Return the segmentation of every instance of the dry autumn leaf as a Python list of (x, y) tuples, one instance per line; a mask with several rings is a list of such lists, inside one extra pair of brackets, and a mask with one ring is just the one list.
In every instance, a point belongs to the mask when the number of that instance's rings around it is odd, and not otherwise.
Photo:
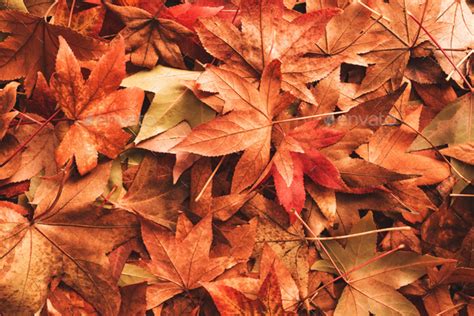
[[(387, 314), (400, 315), (420, 315), (415, 306), (395, 290), (411, 283), (426, 273), (426, 266), (433, 266), (449, 262), (449, 260), (428, 256), (421, 256), (417, 254), (405, 251), (399, 251), (388, 255), (372, 263), (369, 261), (377, 256), (375, 245), (376, 241), (376, 234), (350, 238), (344, 248), (336, 241), (323, 242), (333, 262), (319, 261), (311, 268), (330, 271), (336, 271), (342, 275), (347, 284), (343, 292), (335, 311), (335, 315), (345, 315), (354, 311), (361, 315), (369, 315), (369, 313), (381, 315)], [(358, 233), (375, 229), (371, 212), (352, 228), (352, 233)]]
[(125, 74), (125, 61), (123, 40), (119, 39), (99, 61), (90, 74), (88, 79), (84, 80), (79, 62), (64, 39), (60, 39), (60, 48), (57, 59), (56, 70), (50, 84), (55, 94), (59, 106), (66, 116), (72, 123), (56, 150), (56, 162), (61, 166), (74, 157), (80, 173), (84, 174), (92, 170), (97, 164), (98, 152), (115, 159), (131, 136), (121, 129), (137, 124), (144, 95), (143, 91), (137, 88), (132, 88), (117, 90)]
[(474, 310), (472, 299), (474, 220), (472, 209), (474, 169), (473, 110), (474, 65), (473, 61), (474, 7), (470, 0), (155, 0), (0, 0), (0, 315), (215, 316), (222, 315), (401, 315), (471, 315)]
[(195, 28), (205, 49), (218, 59), (224, 62), (223, 68), (234, 71), (242, 77), (251, 80), (257, 80), (261, 77), (264, 70), (274, 59), (279, 59), (282, 64), (282, 88), (303, 99), (308, 102), (315, 103), (314, 97), (305, 86), (306, 83), (322, 79), (341, 62), (317, 58), (309, 58), (304, 56), (323, 34), (325, 26), (333, 16), (339, 13), (338, 9), (333, 8), (321, 10), (289, 18), (284, 15), (284, 6), (282, 0), (259, 1), (249, 0), (242, 0), (241, 9), (242, 30), (237, 29), (233, 24), (217, 17), (202, 19)]
[(158, 279), (147, 288), (147, 308), (156, 307), (177, 294), (200, 287), (202, 282), (211, 281), (235, 264), (234, 258), (226, 257), (210, 258), (209, 253), (213, 237), (211, 228), (212, 216), (207, 216), (194, 226), (185, 216), (181, 216), (178, 221), (176, 235), (159, 226), (146, 222), (142, 222), (142, 234), (151, 258), (150, 262), (144, 262), (143, 266)]
[(25, 77), (30, 81), (29, 89), (33, 86), (38, 71), (41, 71), (48, 79), (54, 71), (54, 67), (59, 45), (59, 37), (62, 36), (68, 41), (78, 58), (83, 59), (89, 59), (100, 56), (104, 51), (104, 44), (99, 41), (89, 38), (83, 36), (70, 29), (60, 26), (51, 25), (45, 19), (17, 11), (3, 10), (0, 13), (0, 31), (9, 35), (8, 37), (0, 43), (0, 80), (10, 80)]
[[(54, 276), (61, 276), (61, 280), (67, 284), (89, 301), (96, 309), (105, 315), (114, 315), (118, 312), (120, 301), (118, 290), (107, 270), (108, 262), (106, 254), (135, 235), (137, 227), (132, 217), (120, 212), (113, 213), (101, 211), (91, 204), (104, 188), (108, 178), (110, 165), (103, 165), (85, 177), (78, 179), (71, 179), (65, 183), (62, 194), (55, 204), (52, 200), (58, 192), (54, 190), (52, 195), (45, 197), (52, 203), (29, 219), (23, 216), (29, 212), (19, 205), (8, 202), (1, 201), (1, 231), (3, 242), (1, 248), (1, 256), (2, 278), (0, 286), (2, 312), (17, 314), (33, 313), (41, 307), (48, 293), (48, 286)], [(95, 194), (89, 191), (76, 189), (90, 187), (90, 183), (94, 183)]]

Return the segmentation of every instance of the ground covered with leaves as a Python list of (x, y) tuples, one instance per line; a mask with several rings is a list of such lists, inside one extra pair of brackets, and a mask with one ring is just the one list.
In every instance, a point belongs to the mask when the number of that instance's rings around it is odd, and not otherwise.
[(461, 0), (306, 0), (202, 0), (167, 3), (157, 0), (0, 0), (0, 315), (383, 315), (474, 315), (473, 197), (474, 157), (474, 71), (472, 3)]

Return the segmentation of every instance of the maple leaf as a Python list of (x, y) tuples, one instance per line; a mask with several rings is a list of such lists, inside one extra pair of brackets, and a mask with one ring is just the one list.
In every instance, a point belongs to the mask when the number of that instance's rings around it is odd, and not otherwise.
[[(61, 276), (61, 280), (76, 291), (104, 315), (117, 315), (120, 303), (120, 297), (116, 286), (108, 271), (108, 261), (106, 254), (116, 246), (130, 239), (137, 233), (134, 219), (128, 214), (117, 212), (103, 212), (91, 205), (106, 185), (110, 172), (110, 164), (99, 165), (91, 174), (82, 178), (72, 177), (64, 186), (58, 202), (54, 203), (58, 190), (45, 196), (38, 207), (48, 205), (41, 211), (35, 213), (31, 221), (21, 215), (29, 213), (20, 206), (9, 202), (0, 201), (0, 225), (1, 237), (4, 241), (0, 247), (0, 265), (3, 277), (0, 281), (0, 303), (3, 312), (17, 314), (34, 313), (42, 306), (48, 293), (48, 285), (54, 276)], [(58, 181), (49, 180), (55, 183), (54, 187), (59, 187)]]
[(182, 39), (193, 34), (189, 29), (169, 18), (168, 10), (162, 1), (149, 2), (145, 9), (129, 6), (126, 7), (118, 6), (107, 3), (107, 8), (117, 14), (125, 24), (126, 26), (120, 33), (125, 39), (127, 47), (127, 51), (130, 55), (130, 60), (133, 64), (144, 67), (151, 68), (155, 66), (160, 58), (169, 65), (180, 68), (185, 68), (183, 58), (178, 43)]
[(375, 131), (376, 131), (384, 124), (385, 120), (396, 101), (399, 99), (407, 85), (403, 85), (392, 93), (391, 93), (365, 101), (352, 108), (344, 115), (339, 116), (330, 126), (334, 128), (346, 132), (340, 141), (321, 150), (322, 153), (334, 161), (344, 159), (361, 145), (368, 142)]
[(143, 91), (137, 88), (132, 88), (117, 90), (125, 74), (124, 41), (119, 39), (99, 61), (92, 71), (88, 79), (84, 80), (81, 72), (81, 68), (78, 61), (64, 39), (60, 39), (60, 48), (58, 54), (55, 73), (50, 84), (55, 94), (58, 104), (72, 124), (56, 150), (56, 162), (61, 166), (74, 157), (80, 174), (84, 174), (92, 170), (96, 166), (99, 152), (110, 158), (115, 158), (131, 136), (121, 129), (137, 124), (139, 120), (139, 115), (144, 96)]
[(429, 55), (429, 50), (426, 49), (426, 42), (431, 40), (428, 36), (414, 20), (409, 15), (413, 15), (421, 24), (426, 31), (434, 36), (438, 33), (449, 28), (450, 24), (437, 19), (440, 12), (441, 1), (431, 1), (419, 0), (407, 2), (401, 1), (394, 1), (386, 2), (378, 0), (373, 3), (372, 8), (387, 19), (377, 18), (378, 27), (384, 31), (386, 39), (380, 41), (380, 45), (371, 50), (371, 52), (364, 55), (365, 60), (372, 65), (368, 67), (367, 72), (357, 92), (356, 97), (375, 90), (389, 80), (393, 87), (399, 87), (402, 80), (404, 72), (410, 57), (425, 57)]
[(161, 227), (145, 221), (142, 222), (142, 236), (151, 258), (149, 262), (143, 262), (143, 266), (160, 280), (148, 285), (147, 292), (147, 308), (154, 308), (177, 294), (200, 287), (200, 282), (206, 282), (211, 281), (235, 264), (232, 258), (226, 257), (210, 258), (209, 253), (213, 237), (211, 228), (212, 216), (207, 216), (194, 226), (185, 216), (181, 216), (178, 221), (176, 235)]
[(289, 214), (293, 222), (295, 219), (293, 212), (300, 213), (304, 205), (305, 199), (305, 194), (303, 174), (307, 175), (315, 182), (326, 187), (334, 189), (343, 189), (345, 185), (341, 178), (339, 172), (332, 162), (319, 152), (318, 149), (331, 145), (337, 142), (344, 136), (344, 132), (335, 129), (318, 126), (322, 122), (318, 121), (311, 121), (297, 127), (290, 131), (281, 142), (272, 160), (273, 161), (272, 174), (274, 179), (277, 196), (280, 202)]
[(264, 247), (259, 267), (259, 278), (247, 277), (224, 278), (214, 282), (203, 283), (204, 288), (209, 292), (221, 315), (232, 315), (250, 313), (259, 314), (269, 314), (284, 315), (291, 314), (291, 307), (294, 307), (295, 299), (298, 303), (298, 290), (294, 281), (286, 268), (267, 244)]
[[(371, 138), (367, 145), (362, 146), (356, 151), (361, 157), (390, 170), (403, 174), (415, 174), (419, 177), (397, 183), (394, 183), (387, 186), (402, 202), (412, 210), (421, 214), (422, 217), (418, 217), (417, 220), (428, 214), (429, 207), (433, 207), (432, 203), (427, 203), (428, 199), (423, 191), (418, 188), (418, 186), (439, 183), (450, 175), (450, 171), (447, 164), (438, 160), (435, 156), (429, 153), (420, 154), (407, 152), (410, 145), (417, 136), (413, 128), (417, 129), (422, 107), (417, 104), (410, 104), (406, 101), (410, 92), (408, 89), (405, 95), (401, 97), (391, 112), (394, 117), (403, 117), (405, 124), (398, 126), (383, 126), (377, 130)], [(425, 200), (422, 204), (418, 202)], [(411, 128), (407, 127), (407, 123)]]
[(258, 315), (262, 314), (287, 315), (282, 306), (282, 300), (278, 280), (273, 267), (265, 278), (258, 291), (257, 298), (253, 300), (249, 298), (243, 293), (228, 285), (216, 283), (208, 283), (204, 285), (206, 289), (211, 295), (221, 315), (233, 315), (250, 313), (253, 314)]
[(284, 100), (284, 96), (280, 94), (281, 75), (279, 61), (275, 60), (267, 66), (263, 74), (260, 89), (256, 89), (248, 81), (233, 73), (210, 65), (196, 82), (200, 90), (214, 93), (218, 92), (225, 102), (223, 112), (228, 114), (219, 116), (207, 123), (202, 124), (193, 129), (190, 135), (173, 149), (177, 152), (182, 151), (195, 153), (205, 156), (214, 156), (225, 155), (239, 151), (245, 150), (236, 167), (232, 192), (239, 192), (252, 184), (260, 175), (269, 160), (272, 125), (272, 118), (278, 114), (280, 103)]
[[(249, 202), (244, 205), (241, 211), (250, 218), (257, 217), (258, 219), (257, 233), (255, 239), (255, 246), (254, 253), (258, 258), (263, 256), (264, 243), (268, 242), (268, 245), (282, 262), (291, 275), (292, 279), (296, 282), (301, 297), (307, 297), (310, 285), (309, 274), (309, 268), (313, 259), (314, 253), (304, 238), (304, 233), (299, 222), (290, 225), (288, 217), (283, 209), (275, 202), (266, 198), (257, 193)], [(293, 294), (288, 296), (288, 301), (296, 300), (297, 294)], [(289, 293), (295, 293), (292, 289)]]
[[(376, 253), (376, 234), (367, 235), (350, 238), (344, 248), (336, 241), (323, 242), (335, 265), (334, 267), (327, 257), (325, 261), (317, 261), (312, 268), (333, 272), (335, 268), (342, 273), (347, 274), (344, 278), (347, 284), (335, 310), (335, 315), (346, 315), (355, 311), (359, 315), (369, 315), (369, 313), (383, 315), (387, 314), (400, 315), (420, 315), (415, 306), (396, 290), (415, 281), (426, 273), (426, 267), (446, 263), (448, 260), (427, 255), (423, 256), (407, 251), (400, 251), (390, 254), (360, 268), (358, 267), (380, 254)], [(358, 233), (376, 229), (371, 213), (368, 213), (351, 231), (351, 233)], [(322, 268), (326, 266), (331, 268)]]
[(306, 83), (321, 79), (339, 65), (339, 61), (316, 58), (304, 57), (324, 32), (324, 28), (330, 19), (341, 10), (332, 8), (300, 15), (288, 22), (284, 16), (284, 6), (282, 0), (243, 0), (240, 5), (242, 26), (242, 32), (230, 22), (214, 17), (201, 19), (195, 27), (198, 35), (205, 49), (211, 54), (224, 63), (223, 68), (236, 72), (242, 77), (253, 81), (258, 80), (267, 66), (275, 59), (279, 59), (282, 63), (282, 88), (300, 98), (311, 103), (315, 103), (314, 97), (306, 87)]
[(213, 111), (203, 104), (185, 85), (185, 81), (196, 80), (200, 76), (201, 72), (176, 69), (159, 65), (148, 71), (142, 71), (134, 74), (126, 78), (122, 81), (121, 85), (125, 87), (137, 87), (155, 94), (148, 110), (145, 114), (140, 130), (134, 142), (138, 143), (151, 137), (164, 132), (175, 126), (180, 122), (185, 121), (194, 127), (215, 117)]
[(38, 70), (41, 71), (48, 79), (54, 71), (55, 61), (59, 46), (59, 37), (62, 36), (67, 40), (77, 57), (83, 60), (96, 58), (104, 52), (105, 48), (104, 44), (91, 38), (85, 37), (65, 27), (50, 24), (43, 18), (16, 11), (0, 11), (0, 31), (8, 34), (8, 37), (0, 43), (0, 80), (10, 80), (25, 77), (29, 83), (27, 89), (31, 89), (34, 84)]
[(162, 157), (158, 159), (151, 155), (146, 155), (139, 167), (138, 171), (133, 180), (127, 193), (115, 203), (115, 206), (138, 214), (149, 220), (167, 227), (174, 227), (179, 213), (183, 208), (182, 204), (188, 195), (181, 183), (173, 187), (172, 166), (174, 161), (170, 156)]
[(12, 111), (15, 105), (16, 101), (16, 91), (19, 83), (15, 82), (11, 82), (6, 85), (4, 89), (0, 90), (0, 140), (5, 136), (10, 126), (11, 121), (16, 117), (18, 113), (16, 111)]

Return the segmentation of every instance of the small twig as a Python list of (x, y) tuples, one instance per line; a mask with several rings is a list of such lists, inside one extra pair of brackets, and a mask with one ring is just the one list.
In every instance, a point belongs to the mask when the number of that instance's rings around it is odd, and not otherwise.
[(18, 115), (23, 117), (29, 120), (34, 123), (38, 124), (39, 125), (43, 124), (43, 122), (41, 121), (39, 121), (27, 114), (19, 111), (17, 111)]
[(436, 316), (440, 316), (446, 313), (451, 311), (456, 310), (461, 307), (467, 304), (465, 302), (461, 302), (463, 303), (460, 303), (456, 305), (450, 307), (436, 314)]
[(48, 17), (51, 10), (58, 4), (59, 0), (55, 0), (48, 8), (45, 13), (43, 17), (46, 22), (48, 22), (47, 20), (47, 16)]
[(74, 10), (74, 8), (76, 4), (76, 0), (72, 0), (72, 2), (69, 15), (68, 22), (67, 26), (70, 27), (72, 22), (72, 18)]
[(108, 201), (109, 203), (109, 200), (118, 187), (116, 184), (111, 188), (111, 189), (109, 193), (104, 197), (103, 198), (103, 202), (101, 204), (100, 208), (104, 208), (105, 205)]
[(197, 202), (201, 198), (204, 193), (204, 192), (211, 182), (213, 178), (222, 164), (224, 160), (225, 156), (222, 156), (219, 162), (211, 174), (208, 178), (198, 195), (196, 196), (195, 201)]
[(384, 232), (395, 231), (407, 231), (412, 229), (411, 227), (407, 226), (403, 226), (399, 227), (393, 227), (374, 230), (372, 230), (364, 232), (352, 234), (344, 235), (329, 237), (309, 237), (305, 239), (310, 240), (319, 240), (323, 241), (330, 240), (335, 240), (351, 238), (358, 237), (371, 234)]
[(360, 0), (357, 0), (358, 3), (365, 8), (374, 14), (385, 20), (389, 22), (393, 22), (391, 20), (375, 10), (371, 8)]
[(474, 194), (457, 194), (453, 193), (449, 195), (452, 197), (463, 197), (474, 198)]
[[(470, 50), (468, 54), (461, 59), (456, 66), (457, 67), (459, 68), (474, 52), (474, 50)], [(455, 72), (456, 72), (454, 68), (448, 75), (446, 78), (447, 81), (449, 81)]]
[(274, 121), (273, 120), (272, 124), (278, 124), (283, 123), (296, 121), (322, 117), (335, 115), (340, 114), (344, 114), (348, 112), (350, 110), (345, 110), (343, 111), (338, 111), (325, 113), (312, 115), (300, 117), (291, 118), (282, 120)]

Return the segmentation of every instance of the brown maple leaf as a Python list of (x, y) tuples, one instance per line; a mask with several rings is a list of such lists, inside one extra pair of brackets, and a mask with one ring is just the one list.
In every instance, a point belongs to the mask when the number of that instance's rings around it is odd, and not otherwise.
[(357, 92), (356, 97), (375, 90), (389, 80), (395, 89), (401, 84), (404, 72), (411, 57), (426, 57), (430, 55), (433, 47), (428, 45), (430, 39), (426, 33), (415, 21), (411, 16), (412, 15), (419, 21), (425, 30), (435, 37), (449, 29), (450, 24), (438, 19), (441, 7), (441, 1), (432, 1), (418, 0), (406, 2), (406, 1), (395, 1), (385, 2), (381, 0), (373, 1), (372, 7), (386, 19), (371, 17), (377, 20), (378, 28), (384, 31), (385, 39), (380, 40), (380, 44), (364, 56), (365, 60), (372, 65), (368, 67), (367, 72)]
[(64, 39), (60, 39), (60, 48), (58, 53), (55, 73), (50, 84), (55, 94), (59, 106), (71, 123), (69, 129), (62, 140), (56, 151), (56, 161), (60, 167), (74, 157), (80, 174), (84, 174), (92, 170), (97, 164), (98, 152), (115, 159), (131, 136), (121, 128), (137, 124), (139, 120), (139, 115), (144, 96), (143, 90), (136, 88), (117, 90), (122, 80), (125, 76), (125, 60), (123, 39), (119, 39), (99, 61), (93, 69), (87, 80), (84, 80), (81, 70), (80, 64)]
[(259, 267), (259, 278), (248, 276), (228, 278), (224, 278), (214, 282), (209, 282), (203, 283), (204, 288), (209, 292), (221, 315), (237, 315), (250, 313), (258, 315), (283, 315), (292, 314), (297, 302), (299, 301), (299, 295), (297, 286), (286, 267), (268, 245), (264, 245)]
[(252, 81), (258, 80), (267, 66), (275, 59), (279, 59), (282, 63), (282, 88), (300, 98), (311, 103), (315, 103), (314, 97), (306, 87), (306, 83), (315, 81), (322, 78), (339, 65), (340, 61), (330, 59), (303, 57), (323, 34), (326, 23), (341, 10), (334, 8), (326, 9), (300, 15), (290, 21), (285, 20), (283, 0), (243, 0), (240, 5), (242, 25), (241, 31), (230, 22), (214, 17), (201, 19), (195, 28), (205, 49), (211, 54), (224, 63), (221, 67), (235, 72), (242, 77)]
[(8, 37), (0, 43), (0, 80), (9, 80), (26, 77), (28, 83), (27, 92), (33, 87), (36, 79), (37, 72), (40, 71), (44, 74), (46, 78), (50, 77), (54, 70), (56, 56), (59, 46), (59, 37), (61, 36), (65, 38), (78, 58), (83, 59), (92, 59), (101, 55), (105, 49), (105, 45), (101, 42), (81, 35), (70, 29), (61, 26), (49, 24), (43, 17), (39, 17), (17, 11), (11, 11), (5, 10), (0, 12), (0, 31), (8, 34)]
[(107, 7), (119, 16), (126, 26), (120, 33), (124, 38), (126, 43), (127, 51), (130, 55), (130, 60), (133, 64), (144, 67), (153, 68), (160, 59), (172, 66), (180, 68), (185, 68), (183, 58), (178, 43), (184, 38), (193, 34), (189, 29), (169, 18), (171, 14), (167, 14), (168, 10), (163, 2), (159, 1), (149, 2), (145, 9), (132, 6), (125, 7), (113, 5), (108, 3)]
[[(305, 239), (302, 226), (299, 221), (290, 225), (289, 218), (282, 207), (275, 202), (266, 198), (260, 194), (256, 194), (242, 209), (243, 213), (250, 218), (257, 217), (258, 221), (257, 233), (255, 239), (255, 243), (254, 256), (258, 258), (263, 257), (264, 253), (267, 257), (270, 252), (263, 252), (265, 243), (269, 246), (290, 273), (292, 278), (296, 283), (301, 297), (306, 297), (310, 286), (309, 273), (309, 268), (314, 259), (315, 253), (314, 248), (310, 247)], [(293, 301), (297, 300), (297, 295), (291, 294), (284, 300)], [(292, 289), (286, 293), (295, 293)], [(273, 256), (269, 256), (267, 259), (273, 258)]]
[[(108, 270), (108, 260), (106, 256), (115, 247), (136, 235), (137, 225), (133, 216), (122, 212), (104, 212), (90, 204), (101, 194), (109, 178), (111, 163), (97, 167), (93, 172), (82, 178), (72, 177), (61, 187), (58, 181), (46, 180), (46, 187), (54, 189), (45, 194), (31, 220), (24, 217), (29, 212), (18, 205), (7, 202), (0, 202), (0, 234), (3, 241), (0, 247), (0, 268), (2, 275), (0, 282), (0, 304), (3, 312), (13, 314), (34, 314), (45, 302), (48, 292), (48, 286), (54, 276), (60, 276), (61, 280), (76, 291), (104, 315), (116, 315), (120, 306), (120, 296), (116, 285)], [(54, 198), (59, 194), (59, 199)]]
[(219, 93), (219, 97), (223, 98), (225, 102), (223, 112), (228, 114), (217, 117), (209, 122), (199, 125), (179, 144), (173, 149), (177, 152), (182, 151), (195, 153), (205, 156), (216, 156), (225, 155), (245, 150), (236, 167), (231, 192), (240, 192), (257, 180), (269, 161), (272, 129), (272, 120), (287, 104), (284, 94), (280, 94), (281, 76), (279, 61), (275, 60), (266, 67), (263, 73), (259, 91), (250, 83), (232, 72), (211, 66), (203, 73), (196, 83), (200, 90), (213, 93)]
[(177, 294), (201, 287), (201, 282), (207, 282), (211, 281), (235, 264), (235, 259), (228, 257), (209, 258), (209, 253), (212, 241), (212, 216), (207, 216), (194, 226), (184, 215), (179, 218), (175, 235), (162, 227), (143, 220), (142, 225), (142, 237), (150, 254), (151, 260), (142, 263), (150, 272), (158, 278), (147, 287), (147, 309), (156, 307)]
[[(317, 261), (312, 268), (323, 271), (340, 274), (348, 274), (342, 277), (347, 282), (335, 310), (335, 315), (340, 316), (355, 312), (359, 315), (366, 315), (370, 313), (382, 315), (419, 315), (415, 306), (406, 298), (395, 290), (412, 283), (426, 273), (426, 267), (449, 263), (450, 260), (427, 255), (423, 256), (407, 251), (400, 251), (390, 254), (373, 262), (368, 261), (378, 255), (376, 251), (376, 235), (372, 234), (358, 237), (350, 238), (344, 248), (336, 241), (332, 240), (323, 243), (327, 249), (327, 255), (322, 254), (326, 261)], [(370, 212), (354, 226), (351, 233), (358, 233), (375, 229), (372, 214)], [(359, 269), (355, 268), (367, 262), (370, 262)]]
[(278, 279), (273, 268), (272, 268), (266, 277), (258, 290), (256, 299), (251, 299), (242, 292), (228, 285), (216, 283), (208, 283), (204, 285), (206, 289), (211, 295), (221, 315), (241, 315), (249, 313), (253, 315), (287, 315), (282, 306), (282, 299), (279, 287)]

